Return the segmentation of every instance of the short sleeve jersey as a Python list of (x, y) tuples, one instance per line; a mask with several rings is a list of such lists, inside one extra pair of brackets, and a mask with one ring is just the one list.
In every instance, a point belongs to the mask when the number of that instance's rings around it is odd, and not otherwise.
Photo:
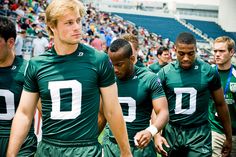
[(26, 73), (24, 90), (31, 92), (38, 92), (41, 98), (42, 104), (42, 118), (43, 124), (42, 126), (43, 138), (70, 142), (93, 141), (97, 139), (98, 133), (98, 114), (100, 98), (100, 87), (106, 87), (115, 83), (114, 69), (106, 53), (99, 52), (92, 48), (83, 44), (79, 44), (77, 50), (71, 54), (62, 56), (56, 54), (54, 47), (49, 51), (41, 55), (30, 60)]
[[(229, 111), (231, 119), (233, 136), (234, 135), (236, 135), (236, 70), (235, 66), (232, 65), (232, 72), (231, 69), (227, 70), (218, 70), (219, 75), (220, 75), (222, 87), (224, 91), (225, 100), (228, 106)], [(211, 100), (209, 104), (209, 118), (211, 125), (212, 130), (213, 130), (221, 134), (223, 134), (224, 133), (222, 124), (221, 123), (218, 117), (215, 106), (213, 101)], [(213, 68), (215, 68), (217, 69), (215, 65)]]
[[(14, 60), (12, 65), (8, 67), (1, 67), (0, 70), (0, 136), (3, 137), (9, 137), (12, 121), (19, 104), (20, 98), (22, 92), (24, 81), (24, 74), (27, 63), (27, 62), (20, 57), (16, 56)], [(34, 133), (34, 129), (32, 124), (32, 126), (29, 133), (32, 134)]]
[[(134, 73), (128, 80), (122, 81), (118, 79), (117, 80), (118, 91), (119, 101), (121, 105), (123, 113), (124, 119), (126, 122), (127, 129), (128, 135), (130, 142), (133, 142), (133, 139), (136, 133), (148, 127), (150, 123), (150, 119), (153, 107), (152, 104), (152, 100), (162, 97), (166, 96), (165, 95), (160, 83), (160, 80), (157, 75), (147, 70), (147, 68), (135, 66)], [(113, 138), (114, 138), (110, 130), (109, 136)]]
[(179, 125), (187, 126), (190, 125), (196, 125), (201, 124), (207, 122), (208, 118), (208, 104), (211, 91), (214, 91), (221, 88), (220, 78), (215, 69), (213, 69), (210, 65), (199, 59), (196, 59), (193, 66), (187, 70), (181, 68), (178, 61), (173, 62), (167, 65), (160, 70), (158, 74), (161, 80), (166, 96), (168, 100), (169, 110), (170, 122)]

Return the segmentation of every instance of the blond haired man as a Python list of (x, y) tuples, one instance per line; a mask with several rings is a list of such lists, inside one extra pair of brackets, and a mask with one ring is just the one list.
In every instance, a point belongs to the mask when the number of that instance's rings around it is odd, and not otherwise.
[[(236, 156), (236, 68), (231, 62), (231, 60), (234, 54), (235, 43), (230, 37), (226, 36), (223, 36), (216, 38), (213, 44), (214, 57), (216, 65), (215, 67), (217, 70), (221, 79), (221, 83), (223, 87), (225, 100), (227, 104), (229, 111), (231, 119), (232, 129), (232, 141), (233, 141), (232, 145), (232, 149), (231, 156)], [(214, 103), (211, 101), (209, 105), (209, 119), (211, 124), (212, 136), (212, 147), (213, 151), (212, 156), (215, 157), (220, 157), (222, 156), (224, 152), (222, 151), (225, 145), (224, 141), (225, 141), (226, 137), (225, 136), (223, 127), (215, 108)]]
[(27, 133), (33, 117), (37, 102), (40, 96), (42, 104), (42, 118), (43, 122), (42, 131), (42, 142), (38, 145), (37, 156), (53, 156), (57, 157), (61, 156), (98, 157), (102, 155), (101, 146), (98, 142), (97, 139), (99, 133), (98, 128), (98, 115), (100, 99), (100, 94), (102, 98), (105, 117), (108, 121), (119, 145), (121, 152), (121, 156), (131, 156), (126, 129), (120, 105), (119, 104), (117, 94), (117, 87), (115, 83), (114, 70), (106, 54), (97, 52), (96, 50), (79, 42), (82, 35), (82, 26), (81, 21), (84, 14), (84, 7), (82, 3), (77, 0), (53, 0), (46, 9), (46, 22), (49, 33), (54, 39), (54, 45), (51, 50), (47, 51), (43, 55), (33, 58), (29, 63), (25, 76), (25, 83), (19, 107), (13, 122), (8, 150), (8, 157), (17, 155), (19, 149)]

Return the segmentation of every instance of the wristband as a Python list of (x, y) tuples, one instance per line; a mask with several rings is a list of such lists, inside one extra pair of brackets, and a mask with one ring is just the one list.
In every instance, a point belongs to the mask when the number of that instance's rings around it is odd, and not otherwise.
[(154, 125), (150, 125), (149, 127), (145, 129), (145, 130), (149, 131), (152, 135), (153, 137), (158, 131), (158, 130)]

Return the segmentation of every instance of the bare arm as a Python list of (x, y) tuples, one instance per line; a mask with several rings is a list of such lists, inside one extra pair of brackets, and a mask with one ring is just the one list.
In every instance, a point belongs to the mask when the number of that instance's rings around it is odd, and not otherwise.
[(224, 156), (228, 156), (229, 155), (232, 148), (232, 133), (231, 122), (229, 113), (227, 105), (224, 99), (223, 91), (222, 88), (221, 88), (217, 90), (212, 92), (211, 94), (213, 99), (215, 103), (216, 108), (218, 116), (222, 123), (223, 129), (224, 127), (224, 132), (226, 136), (226, 140), (223, 145), (222, 155)]
[(8, 143), (7, 157), (16, 157), (19, 151), (21, 146), (29, 131), (34, 115), (36, 107), (38, 100), (38, 93), (33, 93), (27, 92), (23, 90), (21, 97), (20, 103), (17, 110), (16, 114), (13, 120), (10, 137), (9, 144)]
[(120, 149), (121, 153), (121, 157), (127, 157), (132, 156), (130, 149), (129, 140), (128, 142), (128, 137), (126, 129), (125, 121), (124, 121), (122, 112), (121, 107), (118, 100), (118, 96), (117, 87), (115, 83), (112, 85), (104, 88), (100, 88), (103, 102), (103, 106), (104, 114), (108, 122), (113, 134), (115, 137)]
[[(156, 113), (152, 112), (152, 125), (157, 128), (158, 132), (161, 131), (168, 121), (169, 119), (168, 103), (167, 102), (166, 97), (162, 97), (154, 100), (152, 100), (153, 108), (153, 109), (155, 112)], [(147, 130), (142, 130), (144, 131), (138, 132), (135, 136), (136, 141), (137, 139), (138, 147), (143, 148), (147, 146), (150, 141), (152, 137), (152, 133)]]
[[(160, 131), (158, 128), (159, 132), (154, 136), (154, 142), (156, 150), (161, 154), (163, 155), (161, 156), (167, 156), (167, 152), (163, 149), (163, 144), (168, 148), (169, 146), (165, 138), (163, 137), (162, 137), (161, 133), (163, 128), (166, 124), (165, 122), (165, 124)], [(151, 119), (151, 123), (155, 125), (155, 124), (159, 122), (159, 120), (157, 120), (158, 116), (157, 117), (158, 111), (157, 109), (157, 112), (154, 108), (152, 114)], [(167, 103), (167, 107), (168, 117), (169, 119), (168, 103), (169, 102), (165, 102)]]
[(41, 116), (42, 116), (42, 108), (41, 99), (40, 97), (37, 104), (37, 108)]
[(104, 115), (103, 108), (102, 99), (100, 99), (100, 104), (98, 116), (98, 122), (99, 134), (102, 132), (105, 126), (107, 121)]
[(161, 97), (161, 98), (153, 100), (153, 107), (156, 114), (156, 118), (153, 120), (152, 125), (153, 125), (159, 130), (157, 131), (161, 131), (167, 123), (169, 119), (169, 116), (168, 105), (166, 97)]

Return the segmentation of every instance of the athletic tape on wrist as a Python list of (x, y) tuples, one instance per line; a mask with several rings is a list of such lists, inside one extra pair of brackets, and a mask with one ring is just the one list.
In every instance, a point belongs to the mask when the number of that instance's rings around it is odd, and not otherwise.
[(154, 125), (150, 125), (149, 127), (145, 129), (145, 130), (149, 131), (152, 135), (153, 137), (158, 131), (158, 130)]

